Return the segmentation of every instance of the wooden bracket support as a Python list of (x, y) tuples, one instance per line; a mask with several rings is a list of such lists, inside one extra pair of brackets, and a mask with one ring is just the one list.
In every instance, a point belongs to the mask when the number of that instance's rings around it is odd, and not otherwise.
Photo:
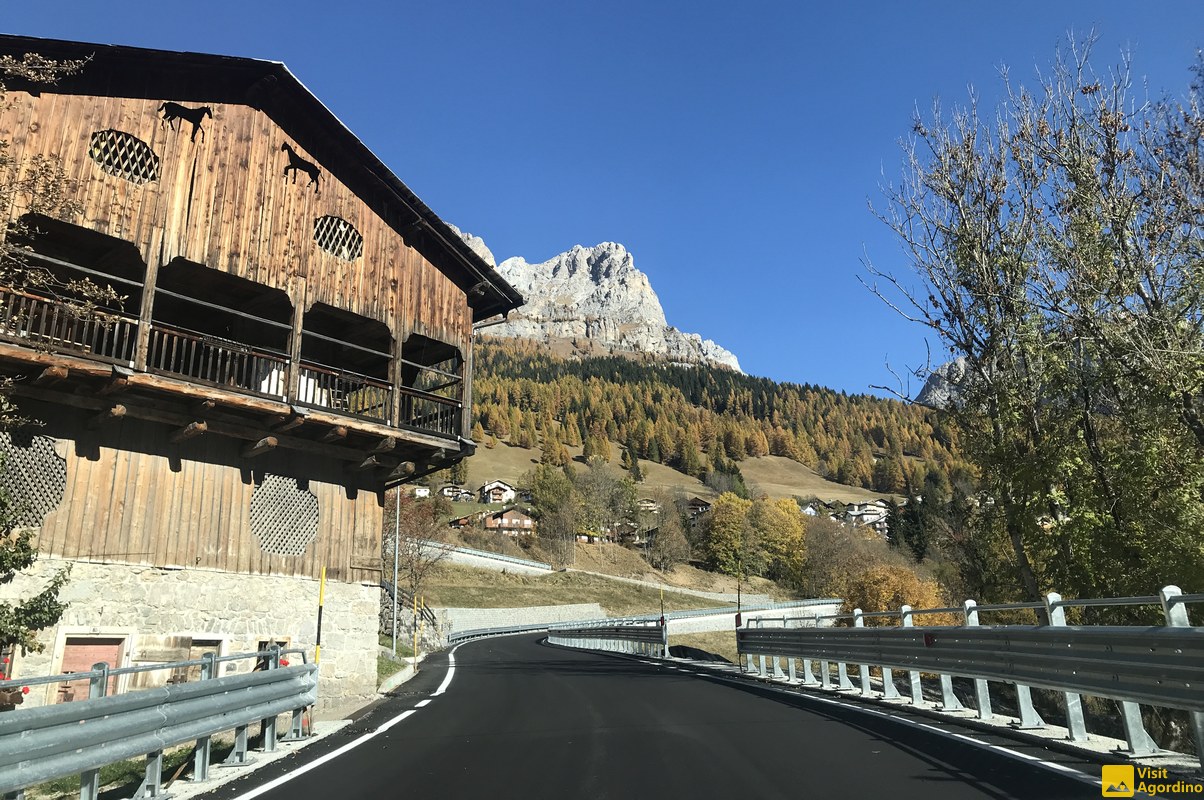
[(248, 445), (241, 450), (241, 456), (245, 458), (254, 458), (268, 452), (277, 447), (278, 441), (276, 437), (272, 436), (268, 436), (263, 438), (252, 444)]
[(275, 432), (285, 432), (301, 426), (305, 421), (304, 415), (295, 412), (285, 416), (279, 416), (274, 418), (270, 424), (271, 429)]
[(387, 453), (392, 451), (398, 446), (398, 441), (395, 437), (389, 436), (381, 438), (371, 451), (373, 453)]
[(174, 443), (179, 443), (203, 434), (208, 430), (208, 424), (204, 421), (194, 421), (172, 433), (169, 440)]
[(129, 380), (133, 372), (124, 368), (114, 367), (111, 375), (108, 381), (98, 390), (98, 394), (103, 395), (113, 394), (123, 392), (129, 388)]
[(349, 430), (344, 426), (337, 426), (330, 429), (321, 436), (320, 441), (327, 443), (341, 442), (346, 439)]
[(373, 454), (358, 462), (352, 462), (346, 467), (350, 471), (365, 471), (380, 468), (386, 468), (391, 469), (396, 467), (396, 461)]
[(50, 386), (68, 378), (68, 368), (61, 366), (50, 366), (45, 368), (37, 378), (33, 381), (34, 385), (41, 386)]
[(123, 418), (126, 414), (127, 410), (125, 406), (120, 404), (115, 404), (108, 409), (104, 410), (90, 418), (87, 424), (88, 428), (92, 429), (96, 429), (109, 422)]

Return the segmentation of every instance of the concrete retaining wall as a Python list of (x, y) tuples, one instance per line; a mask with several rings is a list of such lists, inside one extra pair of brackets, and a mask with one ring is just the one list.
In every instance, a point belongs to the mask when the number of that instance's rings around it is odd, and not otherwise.
[(444, 633), (468, 630), (516, 625), (530, 625), (602, 619), (607, 615), (601, 606), (595, 603), (515, 608), (446, 608), (434, 610)]
[[(669, 635), (729, 630), (735, 630), (735, 612), (728, 611), (722, 614), (668, 620)], [(785, 608), (750, 611), (746, 610), (741, 613), (746, 625), (748, 620), (762, 617), (766, 618), (809, 619), (819, 616), (839, 613), (840, 603), (832, 603), (793, 608)], [(830, 620), (824, 623), (831, 624)]]

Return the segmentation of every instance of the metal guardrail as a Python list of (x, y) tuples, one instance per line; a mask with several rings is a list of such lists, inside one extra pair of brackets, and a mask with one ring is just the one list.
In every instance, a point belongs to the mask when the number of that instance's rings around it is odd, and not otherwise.
[[(972, 599), (955, 608), (915, 609), (905, 605), (897, 611), (861, 612), (816, 617), (804, 628), (765, 627), (766, 619), (737, 633), (737, 650), (746, 660), (746, 670), (754, 672), (753, 656), (759, 657), (759, 675), (769, 677), (766, 658), (771, 659), (773, 676), (797, 681), (795, 659), (802, 661), (802, 684), (923, 704), (922, 673), (936, 673), (940, 682), (942, 712), (966, 710), (953, 692), (952, 677), (970, 678), (974, 683), (974, 701), (979, 719), (993, 718), (989, 681), (1007, 682), (1016, 686), (1020, 729), (1044, 728), (1045, 723), (1032, 705), (1031, 687), (1060, 691), (1065, 706), (1069, 740), (1087, 741), (1081, 693), (1120, 701), (1128, 756), (1156, 755), (1161, 750), (1143, 727), (1140, 705), (1145, 704), (1186, 711), (1191, 718), (1198, 754), (1204, 765), (1204, 696), (1198, 688), (1204, 684), (1204, 628), (1190, 626), (1186, 604), (1204, 602), (1204, 594), (1186, 595), (1176, 586), (1167, 586), (1157, 596), (1069, 600), (1051, 592), (1042, 603), (1019, 603), (978, 606)], [(1066, 608), (1161, 605), (1167, 623), (1163, 626), (1067, 626)], [(979, 613), (1020, 609), (1045, 610), (1047, 624), (980, 626)], [(963, 625), (915, 627), (916, 615), (959, 613)], [(899, 695), (892, 670), (907, 670), (910, 698)], [(897, 621), (898, 627), (864, 627), (869, 617)], [(882, 669), (881, 689), (875, 690), (870, 679), (871, 666)], [(857, 666), (858, 680), (856, 686), (848, 675), (848, 664)], [(833, 620), (850, 620), (853, 627), (831, 627)], [(837, 685), (831, 685), (831, 664), (837, 664)], [(812, 673), (812, 661), (819, 661), (819, 679)], [(783, 675), (778, 659), (787, 658), (787, 673)]]
[[(650, 614), (592, 620), (533, 624), (474, 629), (450, 633), (447, 638), (448, 643), (453, 643), (492, 636), (509, 635), (520, 633), (558, 630), (566, 628), (632, 625), (645, 625), (659, 622), (660, 614)], [(723, 607), (674, 611), (666, 612), (664, 616), (668, 621), (709, 616), (734, 615), (739, 611), (750, 612), (784, 609), (803, 608), (811, 606), (839, 604), (843, 602), (840, 598), (822, 598), (797, 601), (786, 601), (777, 603)]]
[(443, 543), (431, 540), (423, 540), (422, 544), (428, 546), (439, 548), (450, 552), (454, 552), (506, 562), (529, 567), (537, 568), (550, 572), (555, 570), (550, 564), (515, 557), (495, 552), (485, 551)]
[(625, 625), (595, 625), (583, 627), (566, 627), (549, 630), (548, 643), (561, 646), (576, 647), (600, 649), (650, 657), (669, 658), (668, 625), (629, 624)]
[[(305, 663), (304, 651), (273, 649), (220, 657), (210, 653), (197, 660), (114, 669), (100, 662), (91, 671), (0, 682), (0, 691), (85, 679), (89, 681), (89, 700), (10, 711), (0, 715), (0, 795), (14, 793), (21, 798), (24, 788), (67, 775), (81, 775), (80, 800), (98, 799), (100, 766), (146, 755), (146, 777), (134, 797), (162, 797), (163, 749), (195, 740), (194, 781), (206, 780), (211, 764), (211, 736), (230, 729), (235, 731), (235, 747), (224, 764), (234, 766), (249, 763), (247, 727), (260, 721), (267, 753), (277, 748), (276, 716), (292, 712), (292, 725), (285, 741), (302, 738), (302, 712), (317, 701), (317, 665)], [(199, 665), (202, 680), (105, 696), (111, 677), (160, 670), (178, 671)], [(253, 658), (263, 669), (216, 678), (218, 663)], [(291, 666), (282, 656), (299, 653), (303, 663)]]

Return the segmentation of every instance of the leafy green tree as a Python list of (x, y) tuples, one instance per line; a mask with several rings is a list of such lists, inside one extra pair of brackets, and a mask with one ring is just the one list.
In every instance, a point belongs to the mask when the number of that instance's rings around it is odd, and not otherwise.
[(1204, 260), (1199, 258), (1204, 190), (1198, 165), (1204, 145), (1203, 70), (1198, 62), (1185, 100), (1135, 97), (1128, 62), (1100, 74), (1091, 66), (1091, 42), (1073, 42), (1033, 89), (1009, 85), (1007, 102), (983, 116), (973, 104), (945, 116), (938, 106), (928, 118), (915, 118), (902, 181), (889, 189), (882, 217), (898, 234), (923, 287), (914, 291), (900, 279), (870, 267), (870, 273), (893, 289), (885, 299), (934, 332), (965, 370), (944, 432), (954, 432), (972, 465), (984, 500), (968, 535), (981, 540), (962, 552), (999, 553), (1001, 541), (1010, 549), (1011, 588), (992, 582), (1003, 595), (1021, 592), (1036, 600), (1047, 588), (1085, 596), (1143, 594), (1164, 583), (1197, 584), (1204, 579), (1204, 423)]

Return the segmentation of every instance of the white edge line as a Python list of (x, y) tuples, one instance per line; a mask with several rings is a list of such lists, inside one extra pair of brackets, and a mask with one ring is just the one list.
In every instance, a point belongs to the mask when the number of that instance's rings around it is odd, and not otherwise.
[[(417, 709), (409, 709), (383, 723), (375, 729), (364, 734), (339, 748), (277, 778), (236, 797), (235, 800), (252, 800), (295, 778), (307, 773), (357, 747), (389, 729), (415, 713)], [(454, 671), (454, 652), (458, 645), (449, 652), (449, 667), (448, 672), (439, 688), (432, 696), (442, 694), (449, 687)], [(430, 701), (428, 699), (418, 705), (424, 705)]]
[(455, 672), (455, 651), (461, 645), (456, 645), (449, 653), (448, 670), (446, 676), (437, 690), (431, 694), (432, 697), (442, 695), (450, 685)]

